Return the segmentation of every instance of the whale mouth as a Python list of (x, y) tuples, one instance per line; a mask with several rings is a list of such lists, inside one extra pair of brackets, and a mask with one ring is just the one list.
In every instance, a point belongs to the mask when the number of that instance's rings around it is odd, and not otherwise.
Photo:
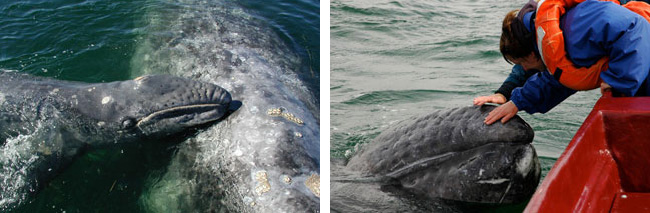
[(218, 120), (220, 118), (225, 114), (225, 107), (221, 104), (199, 104), (195, 105), (180, 106), (166, 109), (152, 113), (138, 120), (136, 126), (139, 127), (156, 124), (162, 121), (172, 122), (178, 125), (187, 126), (191, 126), (198, 125)]

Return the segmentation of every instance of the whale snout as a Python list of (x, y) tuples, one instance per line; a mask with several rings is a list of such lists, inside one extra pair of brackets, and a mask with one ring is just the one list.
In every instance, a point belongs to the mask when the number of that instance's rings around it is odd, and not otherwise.
[(147, 76), (136, 78), (135, 83), (143, 89), (147, 90), (147, 94), (155, 95), (152, 99), (152, 110), (139, 118), (136, 125), (142, 129), (171, 129), (185, 128), (203, 124), (218, 120), (226, 114), (233, 97), (228, 91), (217, 85), (178, 77), (161, 75), (162, 76)]
[(151, 75), (137, 78), (133, 80), (91, 84), (80, 84), (60, 89), (60, 93), (67, 98), (73, 111), (80, 112), (82, 118), (87, 118), (88, 122), (97, 124), (102, 128), (110, 128), (131, 133), (138, 130), (147, 135), (158, 134), (173, 134), (189, 127), (200, 125), (218, 120), (226, 115), (232, 101), (232, 96), (227, 90), (217, 85), (169, 75)]
[(156, 100), (165, 107), (174, 107), (186, 105), (215, 104), (226, 104), (230, 103), (231, 99), (230, 93), (223, 88), (215, 84), (197, 81), (174, 76), (162, 75), (153, 75), (149, 76), (142, 76), (134, 79), (135, 85), (134, 89), (139, 90), (140, 93), (145, 96), (154, 96), (152, 100)]
[(210, 103), (214, 104), (225, 105), (227, 109), (228, 105), (232, 102), (232, 97), (230, 93), (224, 89), (216, 85), (211, 84), (212, 87), (208, 89), (212, 91), (207, 93), (209, 94), (213, 94), (208, 98)]

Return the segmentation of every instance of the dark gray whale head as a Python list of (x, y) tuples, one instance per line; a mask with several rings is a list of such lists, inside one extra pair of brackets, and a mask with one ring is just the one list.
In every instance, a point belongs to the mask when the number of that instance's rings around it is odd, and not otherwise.
[(157, 75), (143, 76), (132, 80), (103, 83), (90, 83), (65, 81), (12, 72), (0, 72), (0, 130), (10, 135), (13, 133), (28, 134), (35, 129), (34, 125), (42, 121), (45, 125), (63, 128), (64, 136), (70, 136), (89, 143), (96, 141), (122, 141), (126, 138), (135, 138), (144, 135), (167, 135), (176, 133), (186, 128), (211, 122), (219, 119), (226, 114), (232, 99), (229, 92), (216, 85), (169, 75)]
[(531, 144), (534, 133), (528, 124), (517, 116), (505, 124), (498, 122), (488, 126), (482, 121), (495, 106), (472, 106), (438, 111), (425, 116), (404, 121), (383, 132), (348, 162), (348, 168), (362, 173), (384, 177), (385, 184), (394, 184), (409, 192), (431, 198), (439, 198), (451, 200), (484, 203), (518, 203), (531, 197), (539, 181), (540, 169), (536, 153)]
[(133, 80), (98, 84), (90, 84), (78, 87), (76, 93), (70, 95), (73, 109), (77, 110), (83, 115), (89, 118), (97, 127), (111, 129), (121, 133), (134, 133), (147, 135), (158, 134), (171, 134), (186, 128), (217, 120), (226, 114), (231, 100), (231, 95), (224, 89), (216, 85), (168, 75), (154, 75), (139, 77)]
[(187, 128), (218, 120), (226, 114), (231, 102), (231, 95), (224, 89), (216, 85), (167, 75), (145, 76), (131, 80), (106, 83), (89, 83), (65, 81), (12, 72), (0, 72), (0, 153), (22, 153), (18, 155), (8, 155), (0, 158), (0, 201), (0, 211), (10, 209), (24, 201), (31, 194), (35, 194), (88, 147), (96, 147), (138, 141), (145, 138), (149, 139), (178, 133)]

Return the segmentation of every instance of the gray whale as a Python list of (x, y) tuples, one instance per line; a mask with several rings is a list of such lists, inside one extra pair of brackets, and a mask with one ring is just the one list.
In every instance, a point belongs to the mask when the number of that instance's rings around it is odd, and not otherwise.
[(231, 94), (224, 89), (215, 85), (167, 75), (143, 76), (133, 80), (104, 83), (88, 83), (64, 81), (12, 72), (0, 72), (0, 143), (0, 189), (0, 209), (9, 209), (25, 201), (28, 196), (39, 190), (87, 147), (99, 147), (135, 141), (143, 138), (160, 137), (174, 134), (191, 127), (215, 121), (225, 115), (231, 102)]
[[(172, 0), (173, 4), (183, 5), (176, 10), (149, 11), (151, 29), (160, 29), (144, 40), (138, 48), (133, 62), (135, 69), (148, 74), (162, 72), (217, 84), (225, 88), (242, 103), (242, 107), (222, 121), (203, 130), (181, 143), (162, 176), (148, 179), (138, 203), (150, 212), (318, 212), (320, 208), (319, 188), (320, 154), (320, 126), (317, 100), (297, 73), (301, 71), (301, 62), (296, 53), (281, 36), (255, 14), (245, 10), (238, 1), (224, 1)], [(168, 39), (158, 35), (169, 35)]]
[[(517, 116), (505, 124), (498, 123), (488, 126), (482, 121), (495, 106), (472, 106), (438, 111), (424, 116), (402, 122), (383, 132), (350, 159), (345, 169), (353, 171), (358, 175), (356, 182), (366, 186), (370, 182), (376, 182), (382, 185), (391, 185), (400, 190), (424, 199), (440, 199), (479, 203), (516, 203), (524, 201), (532, 196), (540, 179), (540, 166), (535, 150), (531, 144), (534, 133), (528, 124)], [(349, 199), (353, 193), (333, 182), (332, 191), (333, 197), (332, 206), (341, 206), (337, 198)], [(385, 200), (389, 200), (406, 205), (403, 201), (387, 195), (369, 195)], [(344, 178), (333, 178), (334, 181), (355, 183), (354, 178), (349, 175)], [(375, 191), (381, 191), (375, 185)], [(365, 193), (358, 196), (369, 196)]]

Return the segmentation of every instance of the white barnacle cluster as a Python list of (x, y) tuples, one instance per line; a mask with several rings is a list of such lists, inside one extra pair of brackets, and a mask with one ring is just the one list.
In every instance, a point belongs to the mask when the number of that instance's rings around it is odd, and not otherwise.
[(140, 76), (134, 79), (135, 85), (133, 88), (133, 90), (138, 90), (140, 87), (142, 83), (146, 76)]
[(287, 111), (283, 108), (281, 107), (279, 108), (272, 108), (267, 110), (267, 114), (270, 116), (278, 117), (282, 117), (290, 121), (300, 125), (304, 124), (303, 120), (297, 117), (294, 114), (290, 113), (284, 111)]
[(56, 88), (52, 90), (52, 92), (51, 90), (49, 94), (51, 95), (55, 95), (60, 91), (58, 90), (60, 89)]
[(257, 186), (255, 187), (255, 191), (259, 197), (260, 196), (263, 194), (271, 190), (271, 186), (268, 180), (268, 176), (266, 171), (259, 171), (255, 174), (255, 178), (258, 182)]
[(305, 181), (305, 185), (315, 196), (320, 197), (320, 176), (317, 174), (313, 174)]
[(253, 198), (247, 196), (243, 198), (243, 202), (251, 206), (255, 206), (256, 204), (253, 199)]
[(79, 104), (78, 101), (77, 95), (72, 95), (71, 98), (71, 102), (73, 105), (77, 105)]
[(283, 109), (281, 108), (272, 108), (267, 110), (267, 114), (270, 116), (281, 116), (283, 111)]
[(108, 96), (105, 97), (104, 96), (101, 102), (102, 104), (106, 104), (110, 102), (111, 101), (112, 97)]
[(281, 178), (282, 182), (284, 182), (286, 184), (291, 184), (292, 179), (291, 178), (290, 176), (286, 175), (282, 175)]

